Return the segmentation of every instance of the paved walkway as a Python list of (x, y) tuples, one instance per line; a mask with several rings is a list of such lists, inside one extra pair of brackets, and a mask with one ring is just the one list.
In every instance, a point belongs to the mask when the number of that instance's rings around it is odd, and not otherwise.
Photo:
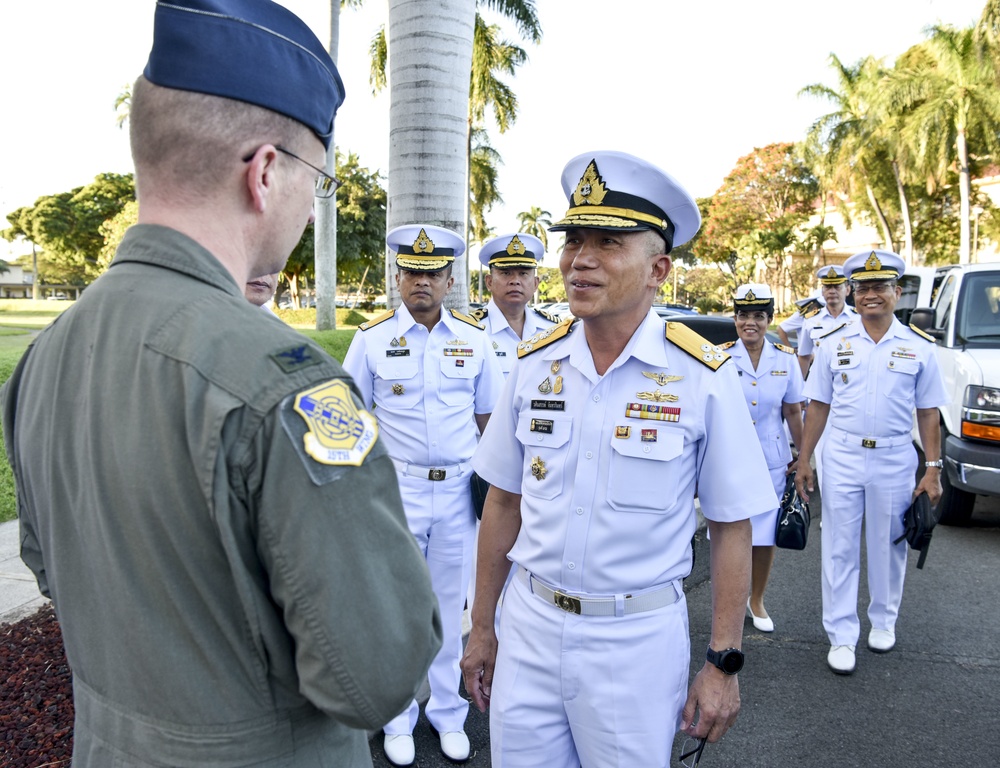
[(14, 622), (34, 612), (49, 601), (39, 593), (35, 577), (19, 558), (20, 546), (18, 521), (0, 522), (0, 624)]

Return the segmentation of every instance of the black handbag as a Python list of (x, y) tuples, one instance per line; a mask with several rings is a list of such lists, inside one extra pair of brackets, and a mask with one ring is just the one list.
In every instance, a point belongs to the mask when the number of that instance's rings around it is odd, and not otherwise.
[(932, 510), (928, 496), (925, 492), (921, 492), (912, 503), (904, 515), (904, 533), (892, 542), (898, 544), (905, 539), (911, 548), (920, 552), (917, 568), (922, 569), (924, 565), (932, 536), (932, 532), (937, 522)]
[(802, 550), (806, 547), (809, 528), (811, 520), (809, 505), (800, 498), (795, 486), (795, 471), (788, 476), (780, 504), (777, 519), (775, 535), (775, 546), (785, 549)]
[(471, 491), (473, 503), (473, 508), (477, 519), (481, 520), (486, 498), (490, 485), (474, 472), (471, 477)]

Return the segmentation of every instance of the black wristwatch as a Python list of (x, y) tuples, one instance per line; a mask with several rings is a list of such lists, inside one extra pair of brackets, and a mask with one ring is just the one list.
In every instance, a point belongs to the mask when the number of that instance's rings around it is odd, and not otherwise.
[(714, 650), (709, 646), (707, 650), (707, 660), (718, 668), (726, 675), (735, 675), (742, 670), (745, 660), (744, 654), (740, 650), (733, 648), (726, 649), (721, 651)]

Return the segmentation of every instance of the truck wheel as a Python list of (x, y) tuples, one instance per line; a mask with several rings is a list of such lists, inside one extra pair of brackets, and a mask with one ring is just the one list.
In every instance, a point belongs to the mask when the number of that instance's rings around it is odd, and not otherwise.
[[(969, 526), (975, 503), (976, 495), (953, 486), (950, 481), (947, 466), (941, 470), (941, 481), (943, 492), (936, 509), (939, 523), (943, 525), (958, 526)], [(942, 425), (942, 457), (944, 454), (944, 442), (945, 433)]]

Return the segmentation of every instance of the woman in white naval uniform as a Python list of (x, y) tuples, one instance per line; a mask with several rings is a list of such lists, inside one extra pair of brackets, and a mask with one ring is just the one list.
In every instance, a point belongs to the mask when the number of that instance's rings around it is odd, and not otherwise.
[[(723, 346), (736, 363), (743, 391), (766, 461), (776, 495), (780, 499), (784, 490), (787, 468), (793, 459), (782, 420), (786, 420), (796, 449), (801, 443), (802, 429), (801, 404), (804, 399), (802, 375), (792, 348), (773, 344), (764, 337), (767, 327), (773, 319), (773, 299), (769, 286), (762, 284), (746, 284), (738, 287), (734, 302), (736, 330), (739, 340)], [(764, 596), (775, 554), (775, 532), (777, 513), (776, 509), (753, 517), (751, 594), (746, 607), (755, 628), (764, 632), (772, 632), (775, 626), (764, 606)]]

